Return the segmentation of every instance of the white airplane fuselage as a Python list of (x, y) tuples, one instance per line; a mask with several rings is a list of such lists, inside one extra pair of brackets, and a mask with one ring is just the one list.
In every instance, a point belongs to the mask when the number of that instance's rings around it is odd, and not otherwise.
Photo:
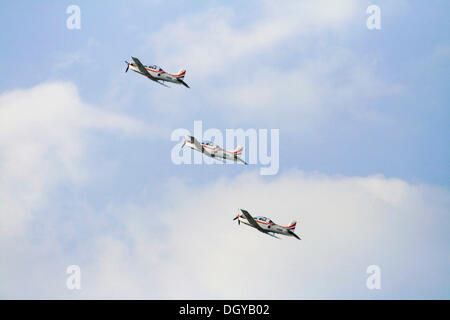
[[(263, 217), (253, 217), (258, 224), (264, 231), (264, 232), (268, 232), (280, 234), (287, 236), (293, 236), (292, 232), (295, 230), (296, 222), (294, 221), (288, 226), (282, 226), (278, 225), (273, 222), (269, 218)], [(244, 215), (239, 215), (236, 217), (239, 221), (239, 222), (249, 226), (253, 228), (258, 229), (250, 223)], [(290, 230), (291, 232), (288, 231)]]
[[(177, 79), (183, 79), (186, 72), (185, 70), (179, 70), (181, 71), (177, 74), (170, 74), (166, 72), (161, 69), (153, 69), (146, 66), (145, 67), (145, 68), (150, 74), (152, 76), (158, 79), (158, 80), (170, 82), (178, 84), (183, 84)], [(145, 76), (145, 74), (140, 71), (138, 67), (134, 64), (132, 63), (128, 63), (129, 67), (129, 69)]]
[(242, 160), (239, 156), (243, 148), (241, 147), (236, 150), (232, 151), (223, 150), (223, 149), (217, 146), (201, 143), (198, 145), (194, 144), (192, 137), (188, 136), (184, 141), (185, 145), (196, 151), (203, 153), (212, 158), (223, 159), (230, 160), (247, 164), (244, 160)]

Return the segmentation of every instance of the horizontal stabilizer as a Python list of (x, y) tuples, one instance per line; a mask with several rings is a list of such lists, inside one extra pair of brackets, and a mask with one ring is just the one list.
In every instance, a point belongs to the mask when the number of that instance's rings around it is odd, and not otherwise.
[(292, 231), (288, 230), (288, 233), (293, 236), (299, 240), (300, 240), (302, 239), (298, 236)]
[(177, 81), (184, 85), (185, 87), (190, 88), (182, 79), (178, 78), (177, 77)]

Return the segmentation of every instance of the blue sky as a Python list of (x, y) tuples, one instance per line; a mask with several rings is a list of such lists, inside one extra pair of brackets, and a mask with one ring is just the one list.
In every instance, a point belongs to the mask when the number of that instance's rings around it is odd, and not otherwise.
[[(1, 239), (4, 249), (1, 268), (14, 273), (0, 293), (1, 297), (143, 297), (342, 298), (448, 298), (448, 274), (410, 290), (401, 274), (404, 263), (418, 260), (415, 252), (406, 250), (404, 262), (394, 258), (419, 228), (424, 217), (430, 223), (424, 227), (427, 244), (416, 243), (430, 259), (414, 272), (448, 270), (449, 260), (441, 254), (448, 251), (449, 155), (449, 4), (445, 1), (347, 1), (337, 4), (332, 1), (288, 2), (281, 6), (269, 1), (230, 2), (146, 1), (119, 2), (82, 1), (4, 2), (0, 4), (1, 43), (0, 58), (0, 120), (4, 130), (0, 131), (0, 190), (4, 190), (2, 220), (7, 229)], [(208, 238), (210, 228), (221, 228), (224, 235), (210, 242), (236, 259), (225, 239), (239, 239), (256, 245), (261, 241), (272, 249), (281, 244), (258, 237), (249, 230), (228, 228), (237, 207), (249, 207), (276, 220), (288, 220), (298, 212), (298, 220), (327, 223), (336, 216), (331, 212), (320, 211), (333, 208), (338, 216), (335, 227), (354, 234), (348, 241), (375, 241), (379, 230), (395, 244), (384, 243), (372, 245), (393, 281), (377, 294), (364, 289), (353, 291), (337, 280), (326, 287), (313, 280), (334, 278), (331, 270), (340, 270), (351, 279), (365, 278), (366, 255), (342, 254), (361, 265), (346, 268), (335, 259), (308, 281), (303, 273), (285, 293), (275, 296), (249, 284), (250, 289), (224, 288), (227, 277), (197, 275), (201, 267), (187, 261), (186, 273), (201, 283), (197, 292), (187, 281), (177, 297), (171, 285), (155, 281), (166, 270), (176, 271), (176, 264), (187, 259), (177, 245), (177, 230), (195, 245)], [(258, 177), (259, 166), (174, 165), (169, 156), (176, 143), (170, 140), (170, 133), (177, 128), (193, 129), (194, 120), (202, 120), (204, 128), (280, 129), (280, 170), (276, 176)], [(43, 282), (32, 275), (26, 291), (17, 271), (33, 263), (38, 270), (64, 270), (69, 263), (80, 264), (90, 277), (80, 296), (59, 286), (58, 278), (42, 276), (52, 284), (42, 291)], [(146, 64), (157, 64), (172, 73), (186, 67), (189, 90), (181, 86), (161, 87), (132, 72), (125, 73), (125, 62), (135, 55)], [(372, 3), (381, 6), (381, 30), (366, 29), (366, 7)], [(155, 269), (155, 279), (147, 280), (160, 291), (148, 293), (130, 274), (140, 274), (147, 265)], [(81, 8), (81, 30), (66, 29), (66, 8), (73, 3)], [(166, 219), (171, 216), (200, 231), (185, 234)], [(309, 199), (332, 198), (343, 190), (349, 191), (328, 208)], [(120, 277), (121, 295), (108, 292), (108, 277)], [(323, 243), (303, 245), (312, 256), (327, 247), (327, 237), (321, 237)], [(362, 229), (376, 216), (370, 234), (359, 239), (353, 228)], [(111, 272), (106, 261), (113, 263), (127, 256), (131, 263)], [(283, 204), (269, 195), (279, 190), (290, 196)], [(146, 244), (155, 250), (155, 258), (145, 256), (138, 249)], [(307, 262), (295, 260), (280, 269), (290, 271)], [(219, 256), (204, 256), (212, 267), (221, 265)], [(396, 236), (396, 231), (386, 234), (391, 227), (403, 228), (410, 219), (412, 224)], [(295, 288), (307, 285), (312, 294), (297, 294)], [(309, 232), (320, 233), (319, 225), (310, 224)], [(358, 212), (373, 212), (373, 216), (353, 216)], [(240, 264), (255, 268), (246, 257)], [(300, 250), (291, 243), (282, 250)], [(203, 215), (211, 211), (216, 214), (211, 220)], [(263, 202), (257, 192), (268, 192)], [(307, 222), (299, 232), (308, 234)], [(356, 220), (354, 227), (342, 221)], [(361, 268), (362, 275), (349, 277)], [(267, 272), (277, 272), (269, 267), (263, 268)], [(30, 258), (16, 256), (19, 251)], [(152, 238), (159, 234), (165, 241)]]
[[(447, 137), (448, 110), (444, 107), (448, 97), (446, 78), (448, 67), (446, 56), (434, 56), (439, 48), (446, 51), (448, 23), (445, 10), (432, 10), (436, 7), (448, 7), (445, 2), (429, 6), (413, 1), (399, 7), (396, 12), (383, 17), (382, 31), (372, 31), (358, 27), (365, 24), (365, 16), (361, 13), (361, 21), (351, 22), (344, 36), (332, 28), (319, 39), (313, 37), (297, 41), (295, 46), (289, 41), (280, 43), (279, 48), (258, 54), (258, 66), (268, 65), (283, 72), (301, 64), (302, 57), (310, 58), (318, 55), (325, 50), (330, 55), (343, 48), (365, 58), (365, 62), (377, 64), (372, 72), (390, 84), (400, 84), (405, 88), (401, 94), (350, 102), (362, 105), (378, 116), (384, 117), (384, 123), (374, 122), (365, 115), (352, 114), (344, 111), (329, 116), (323, 123), (302, 135), (303, 131), (289, 131), (281, 138), (281, 149), (298, 149), (298, 155), (293, 157), (291, 152), (281, 154), (282, 164), (281, 169), (295, 167), (308, 171), (319, 171), (331, 174), (362, 175), (382, 172), (386, 176), (447, 186), (449, 181)], [(229, 127), (231, 123), (222, 123), (215, 110), (223, 106), (206, 106), (205, 92), (196, 89), (195, 82), (199, 78), (188, 74), (194, 90), (183, 98), (195, 106), (195, 111), (189, 114), (187, 119), (171, 119), (173, 114), (150, 110), (145, 97), (159, 90), (132, 76), (122, 74), (122, 69), (114, 66), (135, 55), (150, 63), (154, 62), (174, 70), (182, 66), (165, 66), (162, 58), (156, 59), (152, 48), (151, 33), (178, 19), (222, 5), (212, 2), (194, 8), (188, 3), (166, 3), (144, 4), (139, 2), (124, 10), (120, 3), (112, 2), (107, 6), (86, 2), (86, 10), (82, 10), (82, 30), (73, 31), (61, 27), (69, 15), (64, 12), (70, 2), (47, 2), (46, 5), (3, 3), (2, 22), (10, 27), (8, 32), (2, 32), (2, 43), (9, 43), (0, 53), (3, 61), (17, 61), (14, 69), (7, 63), (3, 64), (1, 71), (5, 80), (1, 82), (1, 89), (27, 88), (39, 82), (62, 80), (75, 83), (85, 101), (95, 103), (107, 108), (122, 94), (130, 96), (130, 105), (117, 107), (139, 117), (161, 121), (169, 128), (183, 127), (199, 118), (212, 127)], [(261, 9), (255, 4), (246, 6), (228, 5), (236, 16), (230, 21), (233, 27), (247, 26), (258, 20), (254, 13)], [(63, 64), (73, 54), (80, 55), (78, 64), (58, 68), (57, 64)], [(257, 122), (247, 119), (238, 123), (243, 127), (259, 127)], [(276, 121), (272, 127), (283, 129), (287, 125)], [(157, 17), (145, 18), (147, 12), (155, 12)], [(119, 83), (121, 87), (111, 94), (111, 87)], [(331, 82), (342, 81), (337, 74)], [(274, 105), (268, 113), (277, 111)], [(243, 82), (252, 76), (244, 75)], [(143, 41), (148, 41), (144, 50)], [(305, 40), (307, 49), (302, 46)]]

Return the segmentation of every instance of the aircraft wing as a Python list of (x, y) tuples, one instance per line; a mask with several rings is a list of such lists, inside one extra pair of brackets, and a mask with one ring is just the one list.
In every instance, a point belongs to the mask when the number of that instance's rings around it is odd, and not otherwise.
[(164, 83), (157, 80), (154, 80), (155, 82), (168, 88), (170, 88), (170, 87), (164, 84)]
[(198, 151), (199, 151), (206, 154), (206, 155), (210, 155), (210, 154), (196, 138), (192, 136), (188, 136), (190, 140), (190, 143), (194, 144), (194, 145)]
[[(145, 75), (152, 80), (153, 80), (159, 83), (157, 78), (152, 76), (147, 70), (144, 66), (140, 61), (138, 58), (132, 57), (133, 60), (136, 64), (139, 70)], [(162, 84), (161, 82), (160, 84)]]
[(265, 233), (266, 231), (262, 228), (261, 227), (248, 212), (248, 211), (241, 209), (240, 209), (241, 211), (247, 219), (251, 225), (255, 227), (258, 230)]
[(201, 143), (193, 136), (188, 135), (187, 137), (189, 137), (190, 141), (190, 143), (195, 145), (195, 147), (201, 150), (203, 147)]
[(280, 239), (279, 237), (278, 237), (274, 234), (266, 233), (266, 234), (275, 238)]

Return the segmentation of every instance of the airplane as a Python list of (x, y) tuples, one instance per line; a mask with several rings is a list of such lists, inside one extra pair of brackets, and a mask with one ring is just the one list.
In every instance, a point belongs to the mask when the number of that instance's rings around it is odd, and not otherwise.
[(230, 151), (225, 150), (218, 146), (213, 144), (213, 142), (209, 141), (205, 141), (201, 143), (194, 137), (187, 135), (181, 148), (182, 148), (186, 145), (192, 149), (196, 151), (201, 152), (206, 155), (212, 158), (226, 160), (224, 159), (231, 160), (237, 162), (241, 162), (247, 165), (247, 163), (242, 159), (238, 156), (242, 153), (243, 147), (238, 147), (236, 150)]
[(169, 87), (162, 82), (170, 82), (183, 85), (188, 88), (190, 88), (183, 80), (187, 70), (181, 69), (178, 74), (171, 74), (167, 73), (161, 68), (155, 65), (145, 66), (140, 62), (138, 58), (132, 57), (134, 63), (129, 63), (131, 62), (125, 61), (127, 67), (125, 71), (126, 73), (130, 69), (145, 76), (154, 81), (166, 87)]
[(252, 217), (245, 209), (240, 209), (242, 213), (237, 215), (233, 220), (238, 220), (238, 224), (243, 223), (256, 229), (259, 231), (279, 239), (281, 239), (274, 234), (281, 234), (287, 236), (292, 236), (300, 240), (301, 240), (299, 236), (294, 233), (296, 225), (296, 220), (292, 221), (289, 226), (286, 227), (275, 224), (273, 221), (266, 217), (259, 216), (257, 217)]

